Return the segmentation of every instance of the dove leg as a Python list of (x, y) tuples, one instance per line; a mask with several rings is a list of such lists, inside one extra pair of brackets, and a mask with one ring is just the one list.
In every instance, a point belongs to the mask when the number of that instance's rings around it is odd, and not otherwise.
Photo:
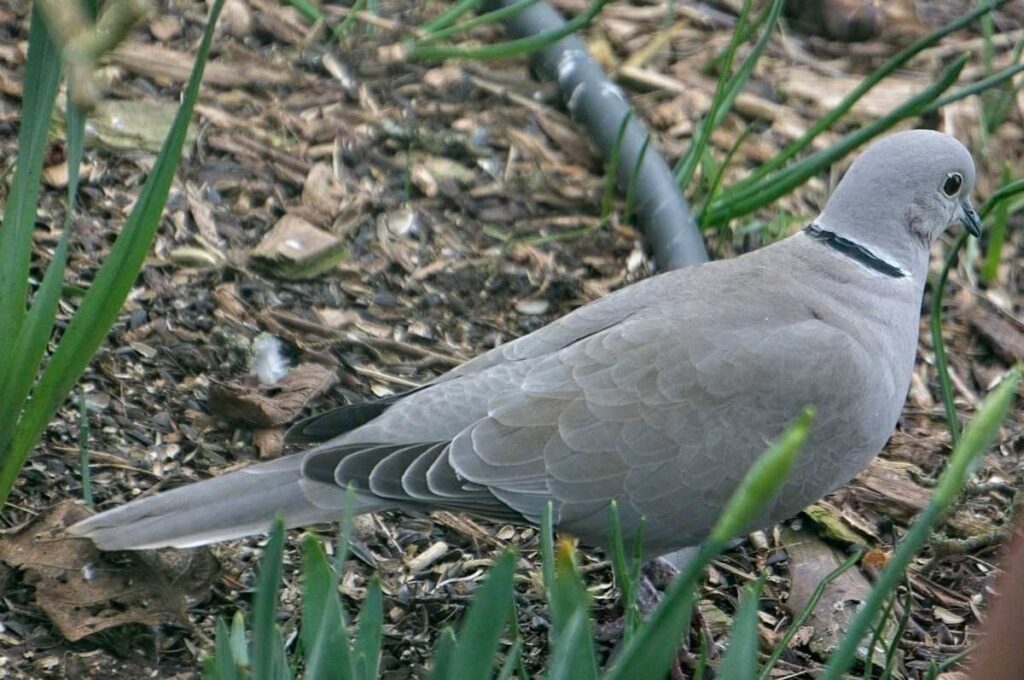
[[(664, 596), (663, 594), (674, 582), (678, 578), (680, 571), (674, 562), (663, 558), (657, 558), (642, 566), (637, 585), (637, 607), (641, 616), (647, 617), (660, 603)], [(690, 668), (696, 667), (697, 659), (690, 649), (688, 633), (681, 642), (677, 661), (670, 670), (670, 676), (673, 680), (685, 678), (686, 674), (682, 670), (683, 665)], [(621, 641), (624, 633), (625, 621), (624, 616), (598, 626), (594, 634), (597, 639), (606, 642)], [(698, 608), (694, 611), (694, 625), (700, 629), (710, 644), (713, 639), (705, 619)], [(717, 649), (712, 643), (709, 649), (709, 655), (713, 658), (717, 657)]]

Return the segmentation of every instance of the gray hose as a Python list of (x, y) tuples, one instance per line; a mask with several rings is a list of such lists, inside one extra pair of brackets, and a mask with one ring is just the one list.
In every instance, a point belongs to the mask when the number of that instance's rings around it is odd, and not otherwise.
[[(627, 123), (620, 146), (616, 176), (620, 188), (627, 187), (636, 169), (636, 211), (639, 226), (646, 238), (659, 269), (664, 271), (707, 261), (708, 257), (699, 229), (685, 199), (676, 186), (670, 168), (650, 143), (638, 168), (637, 162), (649, 132), (634, 116)], [(533, 58), (534, 66), (543, 77), (557, 83), (564, 103), (572, 119), (581, 126), (606, 159), (617, 142), (623, 118), (629, 114), (630, 108), (620, 88), (608, 80), (598, 64), (590, 57), (583, 42), (575, 36), (569, 36), (538, 52)], [(536, 2), (506, 22), (507, 31), (516, 38), (539, 34), (556, 29), (565, 23), (560, 14), (545, 2)], [(513, 4), (516, 0), (490, 0), (489, 6), (496, 7)]]

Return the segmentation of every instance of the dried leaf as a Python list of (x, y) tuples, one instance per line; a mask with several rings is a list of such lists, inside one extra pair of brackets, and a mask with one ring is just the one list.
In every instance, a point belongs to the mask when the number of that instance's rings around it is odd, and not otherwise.
[(210, 385), (208, 406), (211, 412), (227, 419), (259, 427), (270, 427), (282, 425), (293, 419), (309, 401), (337, 383), (339, 379), (334, 371), (320, 364), (307, 363), (298, 365), (276, 384), (270, 385), (255, 384), (251, 382), (235, 381), (227, 383), (214, 383)]
[(338, 212), (342, 201), (348, 193), (344, 184), (328, 163), (317, 163), (311, 168), (304, 181), (302, 191), (302, 203), (316, 214), (331, 220)]
[(26, 583), (34, 585), (38, 604), (68, 640), (74, 641), (99, 631), (129, 623), (155, 624), (168, 623), (188, 625), (186, 610), (190, 600), (206, 594), (220, 569), (209, 551), (103, 554), (87, 539), (67, 537), (63, 530), (68, 526), (91, 515), (90, 511), (73, 501), (65, 501), (43, 516), (18, 529), (3, 534), (0, 538), (0, 561), (24, 571)]
[(285, 214), (251, 253), (250, 257), (254, 263), (282, 278), (295, 280), (314, 278), (336, 266), (345, 257), (347, 249), (344, 241), (296, 216)]
[[(866, 599), (871, 590), (871, 584), (856, 567), (847, 570), (828, 585), (805, 624), (814, 630), (808, 644), (811, 650), (822, 658), (836, 647), (855, 616), (859, 605)], [(814, 591), (822, 580), (842, 564), (842, 560), (836, 552), (808, 529), (797, 531), (787, 527), (782, 529), (781, 540), (789, 556), (791, 588), (785, 607), (795, 615), (803, 610), (809, 602)]]

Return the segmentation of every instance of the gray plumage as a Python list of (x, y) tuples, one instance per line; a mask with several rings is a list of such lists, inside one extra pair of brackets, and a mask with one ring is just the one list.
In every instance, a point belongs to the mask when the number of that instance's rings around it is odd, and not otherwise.
[(975, 180), (971, 155), (953, 138), (929, 130), (895, 134), (873, 144), (850, 169), (810, 230), (742, 256), (657, 275), (589, 304), (539, 330), (467, 362), (420, 389), (383, 403), (345, 407), (298, 424), (295, 437), (317, 443), (307, 451), (127, 504), (85, 520), (70, 529), (107, 549), (186, 547), (265, 531), (277, 512), (292, 526), (338, 519), (349, 483), (357, 490), (357, 510), (444, 508), (507, 520), (537, 522), (548, 500), (553, 503), (557, 528), (591, 544), (604, 544), (609, 500), (617, 500), (627, 536), (644, 517), (644, 545), (649, 557), (700, 543), (749, 466), (807, 404), (818, 408), (812, 434), (791, 478), (760, 519), (761, 526), (777, 522), (851, 479), (881, 450), (895, 426), (905, 400), (914, 363), (930, 244), (958, 218), (976, 232), (978, 222), (967, 198)]

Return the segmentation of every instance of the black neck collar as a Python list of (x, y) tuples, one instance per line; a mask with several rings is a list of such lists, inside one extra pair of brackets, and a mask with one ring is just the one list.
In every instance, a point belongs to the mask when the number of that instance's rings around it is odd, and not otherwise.
[(890, 263), (878, 257), (865, 247), (835, 233), (824, 229), (812, 223), (804, 229), (805, 233), (836, 251), (873, 270), (892, 278), (902, 278), (907, 275), (904, 271)]

